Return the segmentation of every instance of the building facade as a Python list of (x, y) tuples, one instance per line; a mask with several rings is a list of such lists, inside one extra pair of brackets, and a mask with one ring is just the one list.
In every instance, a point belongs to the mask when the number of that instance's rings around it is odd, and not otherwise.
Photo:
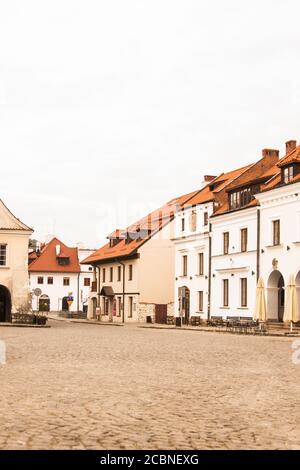
[(88, 318), (96, 318), (97, 313), (101, 321), (114, 322), (144, 322), (148, 319), (162, 323), (166, 321), (168, 315), (173, 315), (174, 307), (174, 244), (172, 240), (174, 236), (174, 214), (176, 210), (190, 195), (173, 200), (124, 230), (116, 230), (108, 237), (108, 243), (85, 260), (82, 264), (91, 264), (94, 268), (94, 281), (91, 289)]
[[(261, 158), (253, 164), (226, 174), (221, 175), (213, 179), (187, 202), (176, 214), (175, 223), (175, 315), (181, 316), (187, 323), (192, 315), (204, 319), (212, 317), (231, 318), (252, 318), (255, 304), (256, 289), (258, 278), (262, 277), (266, 286), (267, 314), (269, 320), (282, 321), (285, 301), (285, 290), (291, 273), (295, 276), (300, 305), (300, 230), (300, 149), (294, 140), (286, 143), (286, 155), (279, 160), (279, 150), (264, 149)], [(200, 222), (203, 210), (209, 214), (207, 224), (203, 227)]]
[(93, 252), (93, 250), (88, 250), (78, 247), (69, 247), (64, 244), (57, 238), (53, 238), (50, 242), (41, 247), (34, 256), (30, 255), (31, 261), (29, 265), (30, 287), (32, 294), (32, 307), (34, 311), (59, 312), (87, 312), (88, 306), (88, 301), (90, 289), (93, 278), (93, 268), (88, 265), (80, 265), (80, 261)]
[(12, 214), (2, 201), (0, 201), (0, 322), (10, 322), (12, 313), (27, 313), (30, 308), (30, 301), (28, 269), (28, 262), (27, 264), (29, 236), (34, 232)]

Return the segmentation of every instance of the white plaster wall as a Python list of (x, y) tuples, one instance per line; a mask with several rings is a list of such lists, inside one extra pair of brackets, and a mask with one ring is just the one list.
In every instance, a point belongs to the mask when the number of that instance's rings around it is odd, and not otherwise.
[[(250, 208), (211, 218), (212, 230), (212, 267), (211, 290), (211, 315), (227, 317), (227, 316), (248, 317), (252, 317), (254, 309), (255, 301), (257, 252), (256, 248), (257, 244), (257, 208)], [(241, 307), (240, 278), (247, 278), (248, 302), (247, 307)], [(248, 229), (248, 239), (247, 252), (242, 253), (240, 243), (240, 231), (243, 227)], [(229, 307), (224, 309), (223, 305), (223, 279), (229, 279)], [(223, 232), (229, 232), (229, 255), (223, 255)]]
[(7, 265), (0, 268), (0, 284), (8, 288), (11, 294), (12, 302), (12, 312), (14, 313), (28, 304), (29, 294), (28, 256), (28, 245), (30, 233), (14, 231), (0, 231), (0, 244), (7, 244)]
[[(213, 211), (213, 203), (207, 203), (205, 204), (199, 204), (196, 208), (188, 207), (183, 211), (179, 211), (175, 217), (175, 272), (174, 295), (174, 312), (177, 317), (179, 314), (179, 302), (178, 291), (180, 287), (188, 287), (190, 291), (190, 316), (199, 315), (205, 319), (207, 318), (208, 306), (208, 286), (209, 264), (209, 225), (204, 226), (204, 212), (208, 213), (209, 218)], [(204, 276), (198, 276), (198, 254), (202, 252), (204, 255)], [(191, 226), (189, 222), (192, 210), (196, 210), (197, 218), (196, 231), (191, 231)], [(198, 304), (198, 292), (203, 290), (203, 313), (199, 313)], [(188, 258), (188, 271), (187, 276), (183, 276), (183, 265), (182, 258), (186, 254)], [(182, 226), (181, 219), (185, 217), (185, 228), (184, 232), (181, 230)]]
[[(260, 200), (261, 228), (261, 250), (264, 250), (260, 254), (260, 271), (265, 283), (268, 310), (267, 314), (269, 319), (277, 319), (277, 307), (275, 298), (272, 294), (272, 289), (269, 285), (269, 279), (274, 269), (273, 264), (273, 260), (277, 260), (277, 269), (282, 275), (286, 286), (291, 274), (295, 275), (298, 284), (299, 306), (300, 304), (300, 265), (300, 184), (298, 183), (281, 187), (261, 194), (256, 197)], [(281, 244), (278, 246), (272, 246), (272, 220), (280, 219), (281, 235)]]
[[(78, 279), (78, 274), (68, 273), (47, 273), (43, 272), (39, 273), (30, 273), (30, 288), (32, 292), (36, 288), (40, 288), (43, 294), (48, 295), (50, 299), (50, 311), (62, 311), (62, 301), (63, 297), (67, 296), (72, 293), (74, 300), (72, 304), (69, 309), (70, 312), (75, 312), (78, 310), (77, 305)], [(64, 286), (63, 284), (63, 277), (70, 277), (70, 286)], [(32, 304), (33, 310), (37, 310), (37, 300), (36, 296), (33, 296)], [(53, 285), (47, 285), (47, 277), (53, 277)], [(39, 276), (42, 276), (44, 279), (44, 283), (39, 285), (37, 281)]]

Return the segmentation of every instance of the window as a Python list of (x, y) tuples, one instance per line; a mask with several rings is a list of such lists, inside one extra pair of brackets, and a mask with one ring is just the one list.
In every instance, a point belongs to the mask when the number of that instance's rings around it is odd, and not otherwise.
[(229, 280), (227, 279), (223, 279), (223, 307), (228, 307), (229, 305)]
[(181, 231), (185, 231), (185, 218), (182, 218), (181, 221)]
[(240, 232), (241, 248), (241, 252), (246, 252), (247, 250), (248, 236), (248, 232), (247, 228), (242, 228)]
[(110, 267), (110, 282), (113, 282), (113, 267)]
[(131, 263), (129, 266), (129, 278), (128, 276), (129, 281), (133, 279), (133, 267)]
[(133, 314), (133, 297), (131, 296), (130, 295), (128, 299), (129, 301), (129, 307), (128, 314), (128, 318), (132, 318)]
[(117, 281), (120, 282), (121, 280), (121, 266), (118, 266), (117, 271)]
[(84, 285), (85, 287), (89, 287), (91, 283), (91, 282), (90, 278), (84, 278)]
[(229, 252), (229, 232), (224, 232), (223, 235), (223, 254), (228, 254)]
[(1, 244), (0, 247), (0, 266), (6, 266), (7, 260), (7, 245), (5, 244)]
[(198, 306), (199, 312), (203, 312), (203, 291), (199, 291), (198, 294)]
[(241, 307), (247, 307), (247, 278), (241, 278)]
[(39, 284), (43, 284), (44, 282), (44, 278), (40, 276), (37, 278), (37, 283)]
[(117, 312), (117, 316), (121, 316), (122, 308), (122, 297), (118, 297), (118, 305)]
[(203, 253), (199, 253), (198, 256), (198, 275), (203, 275), (204, 273), (204, 255)]
[(204, 226), (207, 226), (208, 224), (208, 213), (206, 212), (205, 211), (203, 215), (204, 217)]
[(284, 168), (283, 173), (283, 182), (286, 184), (290, 182), (293, 178), (294, 174), (294, 171), (293, 166), (289, 166), (289, 167)]
[(49, 285), (53, 285), (53, 277), (48, 277), (47, 280), (47, 284)]
[(280, 220), (274, 220), (273, 223), (273, 245), (279, 245), (280, 243)]
[(183, 276), (187, 276), (187, 255), (184, 255), (182, 258), (182, 274)]
[(69, 286), (70, 284), (70, 278), (66, 277), (64, 277), (63, 280), (63, 286)]
[(104, 267), (102, 270), (102, 282), (104, 283), (106, 280), (106, 270)]
[(68, 257), (59, 257), (58, 259), (57, 257), (58, 264), (61, 266), (66, 266), (70, 264), (70, 258)]
[(260, 189), (260, 185), (253, 185), (248, 187), (240, 189), (229, 194), (229, 206), (231, 210), (236, 209), (245, 206), (250, 203), (253, 198), (254, 198), (254, 194), (258, 193)]

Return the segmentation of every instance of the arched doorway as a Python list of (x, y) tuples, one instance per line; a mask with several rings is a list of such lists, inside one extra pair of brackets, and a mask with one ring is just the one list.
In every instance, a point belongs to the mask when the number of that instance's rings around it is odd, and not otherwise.
[(10, 322), (11, 320), (11, 296), (9, 291), (5, 286), (1, 285), (0, 286), (0, 322)]
[(39, 311), (42, 312), (49, 312), (50, 310), (50, 299), (48, 295), (44, 294), (40, 296), (39, 301)]
[(185, 287), (180, 287), (178, 292), (179, 296), (179, 314), (183, 319), (184, 324), (189, 324), (190, 312), (190, 291), (188, 287), (184, 286)]
[(267, 313), (267, 320), (275, 320), (281, 322), (283, 321), (284, 312), (285, 298), (284, 279), (280, 271), (274, 270), (270, 275), (268, 281), (267, 290), (268, 288)]

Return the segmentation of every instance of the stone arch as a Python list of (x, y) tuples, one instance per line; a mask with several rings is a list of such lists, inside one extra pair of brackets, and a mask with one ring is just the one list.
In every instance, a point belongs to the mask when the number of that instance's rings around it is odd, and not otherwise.
[(9, 290), (6, 286), (0, 285), (0, 322), (11, 322), (11, 295)]
[(278, 269), (274, 269), (269, 276), (267, 286), (267, 319), (281, 322), (283, 321), (285, 298), (285, 283), (284, 278), (282, 274)]

